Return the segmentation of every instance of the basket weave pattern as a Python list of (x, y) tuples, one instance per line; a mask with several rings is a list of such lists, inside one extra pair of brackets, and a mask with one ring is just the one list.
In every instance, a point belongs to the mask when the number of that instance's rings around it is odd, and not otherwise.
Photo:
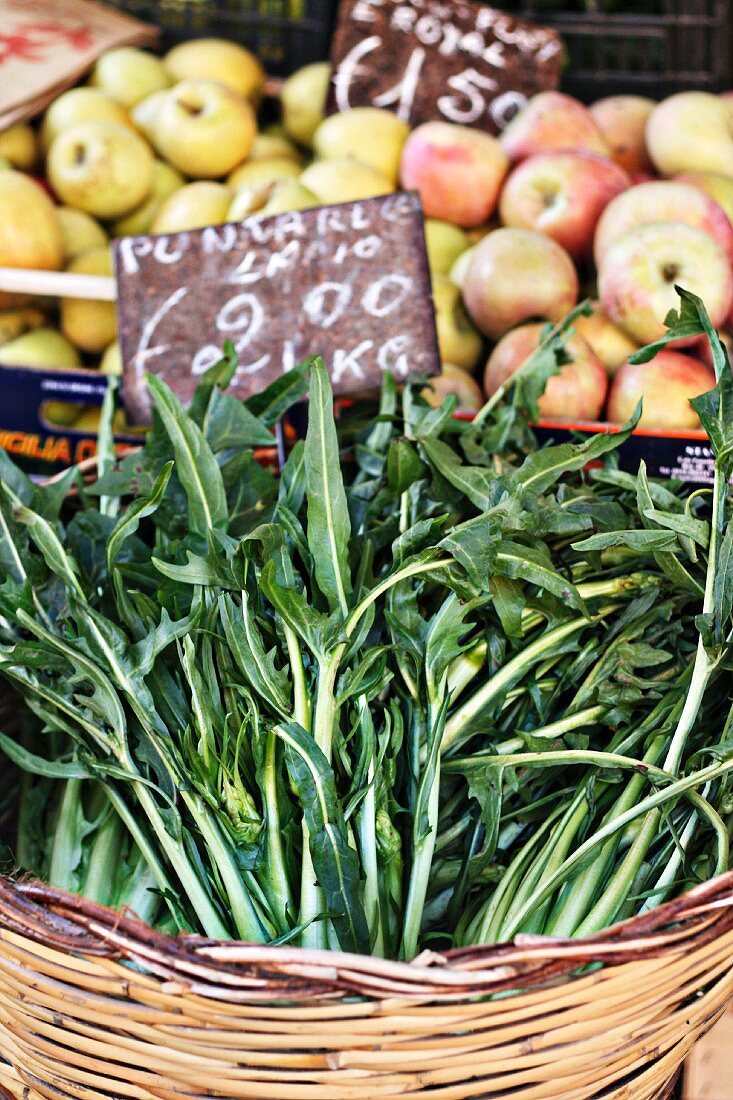
[(692, 1044), (715, 1022), (733, 995), (733, 872), (704, 885), (650, 913), (580, 942), (524, 937), (515, 944), (423, 955), (411, 965), (340, 953), (217, 942), (195, 937), (172, 939), (98, 905), (37, 885), (0, 878), (0, 1055), (0, 1084), (17, 1100), (49, 1098), (169, 1100), (211, 1097), (268, 1100), (369, 1100), (410, 1096), (451, 1100), (477, 1098), (515, 1100), (662, 1100)]

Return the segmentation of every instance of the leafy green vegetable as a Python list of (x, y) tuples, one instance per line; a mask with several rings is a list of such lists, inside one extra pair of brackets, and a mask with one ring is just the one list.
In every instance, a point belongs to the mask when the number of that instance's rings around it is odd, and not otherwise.
[[(649, 907), (729, 865), (733, 764), (729, 686), (733, 629), (733, 544), (729, 483), (733, 468), (733, 383), (727, 358), (698, 298), (683, 292), (667, 338), (705, 334), (711, 342), (718, 384), (695, 403), (716, 456), (716, 482), (709, 496), (617, 470), (612, 454), (638, 421), (578, 443), (535, 449), (525, 417), (558, 367), (574, 314), (550, 332), (520, 374), (468, 424), (453, 418), (454, 401), (430, 409), (416, 388), (385, 377), (378, 408), (363, 405), (337, 421), (326, 366), (314, 357), (243, 405), (223, 392), (238, 366), (232, 348), (203, 378), (188, 413), (162, 382), (150, 379), (154, 423), (141, 451), (116, 460), (103, 431), (100, 478), (88, 489), (74, 470), (49, 487), (37, 487), (0, 451), (0, 674), (23, 699), (23, 729), (16, 740), (0, 734), (0, 750), (23, 772), (17, 842), (19, 867), (112, 906), (127, 905), (162, 928), (410, 958), (427, 944), (447, 947), (530, 933), (582, 935)], [(277, 472), (252, 449), (271, 446), (278, 417), (308, 393), (308, 431)], [(70, 486), (78, 490), (75, 510), (62, 507)]]

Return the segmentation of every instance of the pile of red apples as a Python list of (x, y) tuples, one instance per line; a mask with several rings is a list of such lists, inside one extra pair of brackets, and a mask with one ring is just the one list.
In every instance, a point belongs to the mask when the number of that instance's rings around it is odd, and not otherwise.
[[(455, 391), (463, 408), (475, 409), (535, 350), (546, 322), (559, 322), (581, 298), (592, 298), (592, 315), (579, 318), (566, 349), (570, 361), (550, 380), (539, 408), (543, 419), (624, 422), (643, 397), (643, 426), (664, 429), (694, 429), (700, 424), (689, 400), (715, 384), (706, 346), (694, 340), (661, 352), (648, 364), (632, 366), (627, 359), (639, 347), (664, 335), (666, 314), (678, 306), (677, 284), (700, 296), (724, 340), (733, 323), (733, 96), (684, 91), (658, 103), (640, 96), (616, 95), (587, 106), (564, 94), (550, 91), (533, 96), (498, 138), (454, 124), (430, 121), (409, 135), (401, 153), (401, 185), (420, 192), (425, 212), (444, 375), (434, 383), (436, 397)], [(482, 370), (483, 392), (476, 379)]]

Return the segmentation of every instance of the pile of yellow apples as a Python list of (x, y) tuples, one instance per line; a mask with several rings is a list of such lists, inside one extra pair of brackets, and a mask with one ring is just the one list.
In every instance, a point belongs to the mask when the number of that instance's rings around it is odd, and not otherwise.
[[(537, 346), (545, 323), (559, 321), (582, 296), (593, 298), (592, 315), (580, 318), (567, 348), (569, 361), (549, 383), (539, 411), (550, 420), (623, 420), (643, 395), (648, 426), (687, 428), (697, 426), (688, 398), (708, 388), (713, 374), (701, 344), (671, 349), (642, 369), (627, 363), (634, 349), (662, 334), (665, 314), (676, 303), (675, 282), (701, 295), (723, 335), (733, 323), (733, 98), (686, 91), (658, 103), (639, 96), (611, 96), (588, 107), (561, 92), (543, 92), (529, 100), (499, 136), (436, 120), (411, 129), (387, 109), (363, 107), (323, 117), (330, 72), (328, 62), (307, 65), (281, 83), (278, 122), (260, 125), (267, 78), (259, 59), (241, 45), (214, 37), (185, 41), (162, 56), (128, 46), (101, 55), (86, 83), (60, 94), (41, 118), (0, 133), (0, 266), (111, 275), (110, 238), (130, 235), (174, 232), (251, 217), (375, 197), (403, 187), (420, 192), (443, 372), (426, 393), (435, 402), (454, 392), (462, 409), (476, 410)], [(0, 364), (121, 371), (114, 304), (68, 299), (53, 302), (0, 294)], [(92, 430), (97, 411), (72, 408), (55, 413), (67, 425)]]

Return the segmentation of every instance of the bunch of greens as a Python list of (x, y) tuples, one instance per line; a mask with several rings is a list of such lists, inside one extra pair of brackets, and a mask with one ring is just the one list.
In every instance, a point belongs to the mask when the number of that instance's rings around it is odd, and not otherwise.
[[(223, 392), (237, 364), (229, 357), (206, 375), (187, 413), (161, 381), (150, 379), (155, 421), (142, 451), (116, 462), (103, 432), (98, 481), (86, 488), (75, 471), (45, 488), (35, 486), (0, 452), (0, 672), (25, 701), (20, 735), (0, 738), (2, 749), (23, 771), (16, 855), (18, 865), (57, 885), (136, 912), (163, 928), (410, 958), (426, 943), (465, 945), (506, 939), (521, 931), (580, 936), (659, 902), (728, 866), (731, 790), (730, 630), (733, 601), (733, 537), (727, 488), (733, 468), (733, 383), (724, 351), (698, 299), (685, 295), (667, 338), (706, 331), (713, 346), (718, 386), (695, 403), (716, 455), (715, 486), (691, 493), (617, 470), (612, 452), (633, 428), (525, 453), (526, 421), (550, 373), (559, 366), (567, 323), (550, 333), (516, 382), (513, 403), (492, 402), (472, 423), (456, 421), (451, 401), (434, 410), (409, 386), (400, 394), (386, 375), (379, 408), (343, 450), (324, 363), (305, 364), (244, 405)], [(271, 426), (308, 391), (308, 429), (279, 473), (258, 462), (252, 449), (272, 443)], [(61, 511), (73, 483), (78, 507)]]

